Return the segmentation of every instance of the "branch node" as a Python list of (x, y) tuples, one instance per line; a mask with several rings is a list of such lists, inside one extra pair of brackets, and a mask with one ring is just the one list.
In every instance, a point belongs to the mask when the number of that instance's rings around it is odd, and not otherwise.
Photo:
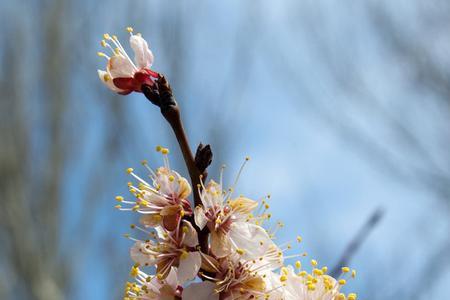
[(211, 148), (209, 144), (205, 145), (201, 143), (200, 143), (197, 148), (195, 158), (195, 163), (200, 173), (204, 173), (209, 165), (212, 163), (212, 159), (213, 155)]

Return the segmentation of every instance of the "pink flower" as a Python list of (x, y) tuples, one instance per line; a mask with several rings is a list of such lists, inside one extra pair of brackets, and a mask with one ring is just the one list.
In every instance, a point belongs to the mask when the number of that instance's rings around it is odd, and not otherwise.
[(98, 52), (99, 56), (104, 57), (108, 60), (106, 70), (98, 70), (98, 74), (101, 81), (111, 90), (120, 94), (125, 95), (133, 92), (142, 92), (141, 88), (143, 84), (152, 85), (159, 74), (150, 69), (153, 63), (154, 58), (152, 53), (148, 46), (148, 43), (142, 38), (140, 34), (133, 34), (133, 29), (129, 26), (127, 29), (130, 34), (129, 42), (135, 54), (134, 61), (130, 58), (116, 36), (114, 35), (104, 34), (104, 40), (101, 41), (102, 46), (111, 50), (113, 56), (109, 56), (102, 52)]

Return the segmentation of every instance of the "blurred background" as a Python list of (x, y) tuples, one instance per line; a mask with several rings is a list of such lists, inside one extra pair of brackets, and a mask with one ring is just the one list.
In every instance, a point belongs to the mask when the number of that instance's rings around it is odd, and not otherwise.
[(155, 56), (154, 69), (167, 75), (182, 109), (185, 124), (193, 149), (200, 142), (211, 144), (215, 156), (209, 177), (217, 179), (221, 163), (228, 165), (225, 177), (230, 185), (245, 156), (252, 157), (239, 182), (238, 191), (256, 199), (270, 193), (273, 216), (286, 224), (277, 237), (281, 243), (302, 234), (301, 249), (331, 268), (343, 261), (358, 270), (358, 278), (346, 290), (358, 292), (360, 299), (446, 299), (450, 280), (450, 155), (450, 2), (412, 0), (386, 1), (193, 1), (135, 0), (131, 1), (3, 0), (0, 4), (0, 135), (0, 299), (120, 299), (132, 263), (127, 252), (131, 242), (121, 236), (136, 219), (136, 215), (114, 210), (114, 195), (127, 193), (125, 168), (132, 166), (143, 175), (138, 163), (145, 158), (155, 168), (163, 163), (153, 148), (159, 144), (171, 147), (171, 166), (187, 175), (175, 138), (156, 108), (141, 95), (119, 96), (106, 89), (98, 79), (96, 70), (105, 66), (105, 60), (96, 56), (103, 33), (117, 34), (125, 45), (128, 37), (124, 27), (132, 26), (148, 40)]

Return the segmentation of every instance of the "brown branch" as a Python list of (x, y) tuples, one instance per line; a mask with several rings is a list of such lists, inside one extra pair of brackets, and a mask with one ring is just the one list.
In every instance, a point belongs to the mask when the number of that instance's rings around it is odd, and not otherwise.
[[(160, 107), (162, 115), (167, 120), (174, 132), (178, 142), (189, 173), (193, 189), (194, 207), (201, 205), (201, 201), (199, 191), (201, 184), (200, 180), (204, 180), (207, 175), (206, 169), (212, 161), (212, 153), (209, 145), (204, 146), (200, 144), (197, 150), (195, 159), (191, 149), (184, 128), (181, 117), (180, 109), (175, 100), (170, 86), (164, 76), (160, 75), (153, 86), (144, 85), (142, 88), (144, 95), (154, 104)], [(199, 229), (191, 217), (189, 220), (198, 232), (199, 238), (199, 242), (202, 252), (208, 253), (208, 231)]]
[(350, 242), (344, 252), (339, 261), (335, 266), (330, 273), (330, 275), (336, 278), (341, 272), (341, 267), (348, 265), (361, 246), (365, 241), (369, 235), (378, 224), (382, 218), (384, 214), (384, 210), (381, 208), (377, 208), (372, 214)]

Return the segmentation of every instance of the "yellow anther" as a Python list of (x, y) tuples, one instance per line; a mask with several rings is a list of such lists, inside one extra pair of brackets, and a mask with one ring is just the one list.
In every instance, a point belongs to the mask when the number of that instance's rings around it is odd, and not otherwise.
[(348, 267), (342, 267), (342, 272), (344, 273), (348, 273), (350, 270), (350, 268)]
[(329, 268), (325, 266), (323, 268), (322, 266), (322, 271), (325, 275), (327, 273), (328, 269)]
[(107, 73), (106, 72), (103, 76), (103, 80), (106, 82), (107, 82), (111, 80), (111, 76)]
[(173, 175), (170, 175), (168, 178), (169, 181), (172, 182), (176, 179), (175, 178)]
[(121, 51), (119, 48), (115, 48), (114, 51), (115, 54), (118, 55), (122, 52)]
[(116, 209), (120, 209), (122, 206), (119, 204), (114, 206)]
[(103, 38), (106, 40), (110, 40), (111, 38), (111, 37), (108, 33), (104, 33), (106, 34), (103, 34)]
[(159, 280), (162, 280), (163, 279), (163, 275), (159, 273), (156, 275)]
[(288, 273), (288, 269), (286, 267), (282, 267), (281, 269), (281, 273), (284, 275), (287, 275)]
[(271, 207), (267, 204), (265, 204), (265, 209), (269, 209)]
[(137, 277), (139, 273), (139, 268), (135, 266), (134, 265), (131, 269), (130, 274), (131, 277)]
[(116, 196), (115, 199), (116, 201), (121, 202), (125, 199), (121, 196)]
[(302, 266), (300, 261), (296, 261), (295, 263), (295, 267), (298, 269), (302, 268), (300, 267)]
[(129, 33), (133, 32), (133, 28), (131, 27), (127, 27), (126, 29)]
[(189, 255), (187, 251), (183, 250), (180, 256), (180, 259), (184, 260), (184, 259), (188, 258), (188, 254)]
[(309, 283), (307, 287), (309, 291), (314, 291), (316, 287), (315, 288), (315, 284), (310, 283), (310, 285)]
[(165, 155), (169, 154), (169, 149), (167, 148), (162, 148), (161, 151), (161, 153)]
[(127, 168), (126, 171), (129, 175), (130, 174), (135, 170), (132, 168)]
[(245, 250), (240, 248), (237, 248), (236, 251), (239, 255), (243, 255), (245, 252)]
[(183, 226), (182, 228), (182, 232), (184, 233), (188, 233), (189, 231), (188, 227), (187, 226)]
[(141, 163), (143, 165), (147, 165), (148, 163), (148, 161), (146, 160), (142, 160)]
[(130, 224), (130, 228), (133, 229), (135, 229), (136, 225), (135, 227), (135, 224)]
[(302, 271), (298, 273), (298, 277), (299, 276), (303, 277), (307, 275), (307, 272), (306, 271)]
[(101, 52), (97, 52), (97, 55), (101, 57), (105, 57), (108, 58), (108, 57), (105, 53)]
[(302, 237), (301, 236), (297, 236), (296, 240), (297, 240), (298, 243), (302, 242)]
[(285, 275), (281, 275), (280, 277), (280, 281), (283, 282), (287, 280), (287, 276)]
[(314, 269), (313, 271), (315, 275), (319, 276), (323, 275), (323, 271), (320, 269)]
[(104, 47), (108, 46), (107, 45), (106, 41), (104, 40), (101, 41), (101, 46)]
[(345, 285), (346, 284), (346, 280), (345, 279), (341, 279), (337, 282), (341, 285)]
[(337, 296), (337, 300), (345, 300), (346, 299), (345, 294), (341, 293)]
[(356, 270), (353, 269), (351, 273), (351, 277), (354, 278), (356, 277)]
[(315, 267), (319, 264), (318, 263), (316, 260), (312, 259), (311, 261), (311, 265), (314, 267)]
[(180, 216), (182, 219), (185, 215), (185, 212), (186, 211), (182, 210), (180, 212)]
[(356, 300), (357, 299), (357, 295), (354, 293), (350, 293), (349, 295), (348, 293), (347, 299), (350, 300)]
[(158, 146), (155, 147), (157, 148), (155, 148), (157, 152), (159, 152), (163, 149), (162, 148), (159, 144)]
[(250, 157), (248, 156), (244, 159), (247, 161), (251, 160), (250, 159)]

